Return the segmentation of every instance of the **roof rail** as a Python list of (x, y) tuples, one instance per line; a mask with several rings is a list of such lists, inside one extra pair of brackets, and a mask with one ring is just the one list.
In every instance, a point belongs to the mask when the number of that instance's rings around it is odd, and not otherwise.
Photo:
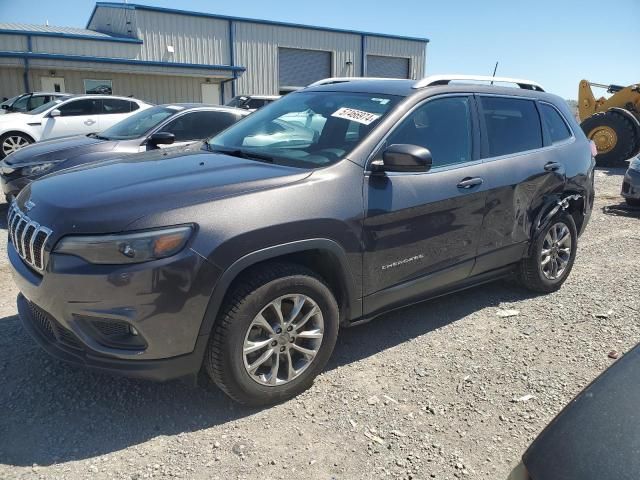
[(529, 80), (504, 77), (481, 76), (475, 75), (462, 75), (454, 74), (452, 75), (434, 75), (426, 77), (416, 82), (412, 87), (416, 89), (432, 86), (441, 85), (446, 85), (453, 81), (477, 81), (507, 83), (512, 83), (518, 85), (519, 88), (544, 92), (544, 88), (539, 84)]
[(308, 85), (308, 87), (324, 85), (337, 83), (341, 83), (353, 81), (368, 81), (391, 80), (408, 80), (406, 79), (389, 78), (375, 77), (330, 77), (312, 83)]

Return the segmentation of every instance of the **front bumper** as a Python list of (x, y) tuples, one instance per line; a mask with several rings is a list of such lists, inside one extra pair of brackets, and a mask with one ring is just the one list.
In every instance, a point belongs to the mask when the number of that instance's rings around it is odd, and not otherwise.
[[(14, 279), (21, 293), (18, 299), (19, 314), (26, 329), (43, 348), (52, 355), (63, 360), (100, 370), (135, 377), (162, 381), (197, 373), (200, 367), (208, 339), (208, 333), (199, 336), (199, 330), (206, 311), (215, 277), (215, 269), (199, 255), (188, 249), (171, 258), (142, 264), (123, 266), (91, 265), (76, 257), (51, 253), (45, 273), (41, 275), (32, 270), (22, 261), (10, 241), (7, 248)], [(136, 337), (143, 340), (142, 344), (133, 347), (108, 341), (94, 326), (95, 322), (116, 328), (124, 324), (134, 329)]]
[(628, 169), (625, 174), (623, 181), (621, 195), (625, 198), (631, 199), (640, 200), (640, 171), (635, 169)]

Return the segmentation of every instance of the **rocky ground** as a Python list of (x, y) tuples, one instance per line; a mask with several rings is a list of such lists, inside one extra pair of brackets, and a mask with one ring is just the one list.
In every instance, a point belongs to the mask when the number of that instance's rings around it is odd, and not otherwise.
[[(639, 218), (602, 212), (604, 207), (618, 204), (623, 170), (597, 171), (597, 199), (591, 224), (580, 241), (577, 263), (569, 280), (557, 294), (536, 297), (505, 282), (488, 285), (385, 315), (369, 324), (341, 332), (332, 362), (310, 390), (288, 403), (262, 410), (239, 408), (213, 387), (204, 390), (177, 382), (161, 385), (95, 374), (51, 360), (24, 332), (16, 315), (14, 286), (6, 263), (4, 235), (0, 245), (0, 478), (109, 478), (280, 479), (299, 478), (318, 479), (403, 478), (410, 479), (505, 479), (527, 445), (573, 396), (614, 361), (611, 351), (623, 353), (640, 341)], [(3, 216), (7, 205), (0, 205)]]

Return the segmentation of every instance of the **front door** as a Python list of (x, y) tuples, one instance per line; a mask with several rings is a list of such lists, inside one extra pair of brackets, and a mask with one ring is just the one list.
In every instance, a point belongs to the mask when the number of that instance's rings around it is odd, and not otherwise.
[(472, 270), (485, 209), (486, 187), (483, 177), (484, 168), (479, 157), (479, 135), (475, 125), (474, 103), (470, 96), (454, 96), (431, 99), (417, 108), (386, 138), (385, 145), (400, 144), (420, 145), (431, 150), (434, 166), (426, 173), (402, 173), (370, 174), (365, 178), (364, 265), (365, 314), (371, 314), (395, 303), (401, 304), (444, 286), (465, 279)]
[(220, 88), (219, 84), (211, 83), (201, 83), (202, 95), (202, 103), (207, 104), (216, 105), (220, 104)]
[(41, 77), (42, 91), (47, 92), (65, 93), (65, 83), (64, 78), (60, 77)]
[(102, 109), (101, 100), (94, 98), (79, 98), (67, 102), (59, 106), (60, 116), (52, 117), (45, 117), (42, 124), (43, 132), (42, 139), (46, 139), (74, 135), (79, 135), (93, 133), (101, 131), (100, 120)]

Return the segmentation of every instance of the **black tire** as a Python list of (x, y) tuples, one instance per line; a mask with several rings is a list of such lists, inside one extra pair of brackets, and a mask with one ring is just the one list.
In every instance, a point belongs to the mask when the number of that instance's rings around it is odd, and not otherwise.
[[(228, 295), (212, 330), (210, 341), (204, 360), (206, 371), (214, 382), (230, 397), (241, 404), (254, 407), (278, 403), (289, 399), (308, 389), (312, 384), (314, 379), (324, 368), (334, 348), (339, 328), (339, 315), (337, 303), (333, 294), (324, 281), (311, 270), (295, 264), (271, 263), (250, 272), (242, 278)], [(266, 386), (253, 379), (245, 367), (243, 349), (245, 338), (254, 318), (272, 301), (286, 294), (302, 294), (312, 299), (321, 311), (324, 323), (324, 334), (316, 355), (305, 370), (287, 383), (274, 386)]]
[(640, 199), (629, 198), (625, 198), (626, 203), (630, 206), (635, 207), (640, 207)]
[(4, 159), (8, 154), (6, 151), (7, 146), (4, 144), (10, 139), (19, 139), (20, 142), (25, 142), (25, 146), (35, 142), (30, 136), (20, 132), (13, 131), (11, 132), (7, 132), (0, 136), (0, 160)]
[(609, 167), (621, 167), (626, 165), (626, 161), (632, 157), (637, 145), (640, 144), (640, 138), (638, 138), (638, 132), (632, 121), (619, 112), (613, 111), (597, 113), (581, 122), (581, 126), (585, 134), (592, 140), (598, 127), (607, 127), (615, 132), (617, 139), (614, 146), (608, 151), (603, 153), (599, 153), (596, 157), (596, 162), (598, 166)]
[[(526, 288), (533, 291), (543, 293), (549, 293), (558, 290), (568, 277), (573, 267), (576, 255), (578, 238), (576, 226), (573, 217), (565, 212), (563, 212), (555, 216), (539, 229), (534, 236), (533, 243), (530, 255), (524, 258), (518, 267), (517, 274), (520, 284)], [(564, 270), (564, 272), (555, 279), (549, 279), (543, 272), (543, 268), (541, 264), (542, 250), (545, 243), (545, 239), (551, 228), (560, 223), (563, 224), (568, 228), (571, 239), (571, 250), (569, 256), (568, 263)]]

